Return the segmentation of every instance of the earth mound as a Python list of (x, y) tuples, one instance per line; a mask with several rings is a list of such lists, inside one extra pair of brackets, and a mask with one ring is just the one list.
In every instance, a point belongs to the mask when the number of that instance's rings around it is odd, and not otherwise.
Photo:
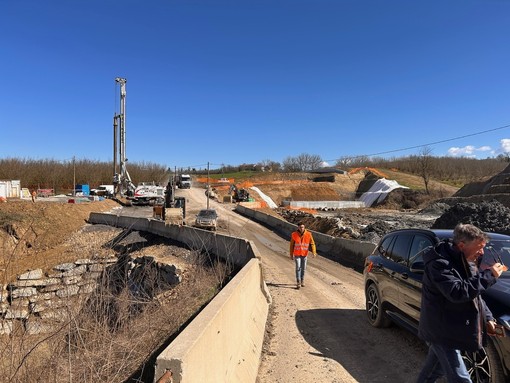
[(453, 206), (441, 215), (433, 224), (431, 228), (444, 229), (453, 229), (457, 223), (472, 224), (487, 232), (492, 232), (510, 235), (510, 209), (506, 207), (500, 202), (494, 200), (489, 202), (473, 203), (459, 203)]

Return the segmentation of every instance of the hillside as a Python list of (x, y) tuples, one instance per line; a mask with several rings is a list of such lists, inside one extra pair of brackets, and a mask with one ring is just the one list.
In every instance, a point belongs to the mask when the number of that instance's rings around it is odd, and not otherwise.
[[(280, 207), (283, 200), (304, 201), (326, 201), (341, 200), (350, 201), (355, 200), (361, 182), (368, 178), (375, 179), (383, 175), (388, 179), (397, 181), (400, 185), (408, 187), (413, 191), (409, 197), (414, 199), (413, 195), (423, 193), (424, 188), (422, 178), (414, 175), (387, 169), (378, 169), (376, 175), (368, 169), (361, 169), (352, 174), (336, 174), (327, 176), (314, 173), (264, 173), (244, 179), (234, 179), (235, 184), (239, 187), (246, 188), (255, 186), (268, 196)], [(430, 181), (431, 198), (442, 198), (451, 196), (457, 192), (458, 188), (441, 182)], [(228, 194), (228, 185), (212, 184), (221, 201), (223, 196)], [(314, 180), (330, 178), (335, 181), (314, 182)], [(256, 200), (261, 200), (257, 193), (252, 192), (251, 196)], [(429, 202), (430, 198), (421, 198), (423, 203)], [(393, 202), (393, 208), (398, 208)]]
[(82, 250), (68, 249), (63, 245), (72, 235), (80, 230), (85, 224), (91, 212), (101, 212), (110, 211), (119, 205), (112, 200), (108, 200), (86, 203), (78, 203), (48, 202), (43, 199), (38, 199), (36, 203), (25, 200), (11, 199), (4, 203), (0, 203), (0, 248), (3, 255), (0, 260), (0, 281), (8, 280), (13, 276), (30, 269), (51, 267), (59, 263), (70, 262), (82, 257), (90, 243), (83, 242), (79, 244)]

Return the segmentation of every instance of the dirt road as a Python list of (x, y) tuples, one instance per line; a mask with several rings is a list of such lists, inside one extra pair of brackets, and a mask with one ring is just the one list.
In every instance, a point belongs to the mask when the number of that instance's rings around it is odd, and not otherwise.
[[(266, 228), (243, 217), (232, 211), (233, 205), (209, 201), (210, 207), (217, 209), (220, 217), (219, 231), (232, 235), (247, 238), (254, 242), (262, 256), (263, 273), (273, 300), (258, 378), (258, 383), (319, 382), (409, 382), (414, 380), (425, 355), (426, 347), (411, 334), (397, 327), (383, 330), (372, 328), (365, 319), (363, 281), (362, 274), (319, 256), (309, 260), (306, 278), (307, 286), (299, 290), (295, 290), (294, 264), (288, 256), (288, 240), (280, 237)], [(188, 219), (190, 223), (198, 210), (207, 207), (203, 189), (180, 190), (179, 194), (188, 197)]]

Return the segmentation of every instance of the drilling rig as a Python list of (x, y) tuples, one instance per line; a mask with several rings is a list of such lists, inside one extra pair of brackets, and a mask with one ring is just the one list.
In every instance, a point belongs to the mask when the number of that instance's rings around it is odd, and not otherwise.
[[(113, 124), (113, 171), (114, 175), (113, 179), (114, 189), (114, 196), (132, 196), (134, 192), (135, 187), (131, 180), (129, 173), (126, 167), (127, 160), (126, 155), (126, 130), (125, 126), (126, 87), (127, 80), (118, 76), (115, 81), (120, 89), (120, 100), (119, 111), (114, 113)], [(118, 156), (118, 163), (117, 160), (117, 154)]]

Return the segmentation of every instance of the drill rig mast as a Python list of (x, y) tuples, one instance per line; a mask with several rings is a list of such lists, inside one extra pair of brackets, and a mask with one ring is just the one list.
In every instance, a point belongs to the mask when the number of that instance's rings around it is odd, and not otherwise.
[[(115, 112), (113, 120), (113, 139), (114, 143), (113, 158), (113, 166), (114, 176), (113, 180), (114, 188), (114, 197), (118, 194), (122, 196), (129, 196), (133, 194), (134, 190), (134, 185), (132, 182), (126, 167), (127, 160), (126, 155), (126, 138), (125, 117), (126, 95), (126, 84), (127, 80), (123, 78), (117, 77), (115, 80), (120, 88), (120, 108), (119, 113)], [(119, 162), (117, 164), (117, 150), (118, 152), (118, 158)]]

